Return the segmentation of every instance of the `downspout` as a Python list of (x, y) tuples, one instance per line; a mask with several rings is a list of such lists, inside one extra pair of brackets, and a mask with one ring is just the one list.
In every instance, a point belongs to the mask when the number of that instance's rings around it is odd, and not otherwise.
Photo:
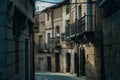
[(87, 0), (87, 17), (86, 15), (87, 19), (87, 31), (92, 31), (92, 0)]
[[(54, 21), (53, 23), (54, 19), (54, 10), (52, 8), (51, 13), (51, 19), (52, 31), (52, 56), (54, 60), (55, 53), (54, 55)], [(53, 59), (52, 67), (54, 69), (50, 69), (54, 72), (55, 72), (55, 62)]]
[[(32, 51), (33, 55), (32, 53), (33, 63), (33, 70), (32, 68), (33, 72), (32, 78), (34, 78), (31, 80), (35, 80), (35, 73), (34, 75), (35, 71), (35, 59), (34, 61), (35, 57), (34, 59), (35, 55), (34, 57), (35, 52), (35, 48), (33, 47), (35, 47), (34, 36), (34, 25), (33, 27), (34, 23), (33, 22), (32, 29), (32, 41), (33, 53)], [(35, 17), (35, 9), (33, 9), (33, 17)], [(35, 8), (35, 3), (33, 1), (34, 6), (32, 7)]]
[(33, 41), (32, 39), (33, 43), (33, 80), (35, 80), (35, 74), (34, 76), (35, 71), (35, 67), (34, 58), (34, 54), (35, 50), (34, 49), (35, 45), (34, 38), (34, 31), (32, 35)]
[(54, 16), (53, 18), (54, 14), (53, 16), (54, 12), (52, 9), (51, 14), (51, 18), (52, 30), (52, 56), (54, 52), (54, 21), (53, 23)]

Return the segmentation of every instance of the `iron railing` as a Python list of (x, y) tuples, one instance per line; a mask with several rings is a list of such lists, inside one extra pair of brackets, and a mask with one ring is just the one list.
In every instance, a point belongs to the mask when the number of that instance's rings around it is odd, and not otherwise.
[(71, 28), (70, 33), (71, 31), (70, 35), (74, 35), (76, 33), (76, 29), (75, 26), (76, 26), (74, 22), (72, 25), (71, 23)]
[(43, 52), (44, 48), (43, 44), (42, 43), (38, 43), (37, 45), (36, 43), (36, 50), (39, 52)]
[[(65, 37), (70, 37), (74, 35), (81, 34), (88, 31), (94, 31), (95, 25), (95, 16), (91, 15), (86, 15), (84, 16), (79, 19), (78, 20), (78, 21), (72, 24), (71, 25), (66, 27), (65, 34), (66, 34)], [(91, 17), (91, 21), (92, 20), (90, 25), (92, 25), (91, 28), (91, 30), (88, 29), (87, 22), (87, 18), (90, 17)]]
[(65, 37), (69, 37), (70, 35), (70, 26), (66, 26), (65, 29)]
[(77, 20), (78, 26), (75, 28), (77, 28), (76, 33), (77, 34), (85, 32), (85, 28), (87, 28), (85, 26), (86, 16), (81, 17), (78, 21)]

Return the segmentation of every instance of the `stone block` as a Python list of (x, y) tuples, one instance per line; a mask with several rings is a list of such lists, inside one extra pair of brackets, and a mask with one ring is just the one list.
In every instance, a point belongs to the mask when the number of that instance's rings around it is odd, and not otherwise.
[(5, 26), (1, 26), (0, 24), (0, 38), (3, 39), (4, 38), (5, 40), (6, 36), (6, 27)]

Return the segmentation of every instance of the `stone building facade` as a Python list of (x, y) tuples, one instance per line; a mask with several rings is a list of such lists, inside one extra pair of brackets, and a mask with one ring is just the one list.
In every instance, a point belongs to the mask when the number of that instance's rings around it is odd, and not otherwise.
[(119, 47), (120, 47), (119, 43), (120, 37), (119, 32), (120, 26), (119, 28), (120, 22), (120, 2), (119, 0), (115, 0), (111, 1), (105, 0), (106, 1), (102, 2), (104, 0), (98, 0), (98, 4), (99, 2), (98, 6), (99, 6), (101, 10), (101, 14), (103, 19), (102, 24), (103, 22), (103, 36), (104, 42), (103, 40), (104, 48), (104, 59), (105, 69), (104, 67), (105, 73), (105, 79), (103, 80), (119, 80), (120, 78), (120, 67), (119, 69), (120, 65), (119, 63), (120, 59), (120, 52)]
[(45, 24), (46, 26), (45, 22), (47, 21), (46, 18), (46, 13), (41, 13), (40, 11), (36, 11), (35, 14), (36, 14), (35, 17), (34, 30), (34, 34), (35, 48), (35, 57), (34, 55), (35, 59), (35, 71), (37, 72), (41, 71), (42, 72), (51, 71), (51, 61), (52, 63), (51, 58), (51, 54), (49, 52), (49, 48), (47, 47), (49, 47), (46, 40), (47, 39), (46, 35), (47, 37), (47, 32), (46, 28)]
[(0, 80), (34, 80), (34, 50), (33, 39), (34, 37), (32, 33), (33, 33), (33, 14), (34, 4), (33, 0), (1, 0), (0, 3)]
[(99, 80), (103, 78), (104, 73), (102, 72), (103, 66), (103, 58), (100, 57), (103, 56), (102, 44), (102, 29), (101, 24), (102, 26), (101, 20), (102, 20), (99, 12), (100, 12), (97, 5), (96, 0), (71, 0), (70, 3), (70, 26), (68, 30), (69, 30), (70, 34), (66, 36), (68, 36), (68, 43), (71, 44), (71, 59), (72, 57), (71, 66), (71, 73), (75, 73), (79, 76), (85, 76), (87, 79), (92, 80)]
[(45, 26), (46, 28), (46, 39), (47, 49), (52, 53), (51, 55), (52, 65), (51, 69), (53, 72), (57, 72), (68, 73), (76, 74), (79, 76), (83, 76), (87, 78), (89, 80), (119, 80), (120, 71), (119, 68), (119, 27), (120, 15), (119, 17), (120, 11), (120, 4), (119, 6), (120, 1), (116, 0), (110, 0), (112, 1), (106, 0), (68, 0), (68, 1), (56, 6), (53, 6), (45, 10), (46, 14)]
[[(102, 30), (102, 27), (100, 27), (101, 24), (99, 20), (96, 19), (101, 17), (100, 16), (99, 11), (100, 10), (96, 9), (96, 3), (93, 1), (89, 3), (87, 0), (86, 1), (84, 0), (76, 1), (72, 0), (63, 3), (59, 5), (50, 7), (50, 8), (45, 10), (47, 15), (46, 16), (46, 32), (50, 32), (50, 37), (52, 41), (49, 48), (53, 48), (49, 50), (51, 50), (53, 56), (52, 57), (52, 71), (54, 72), (58, 72), (75, 74), (79, 76), (86, 76), (87, 79), (92, 80), (99, 80), (101, 77), (101, 59), (100, 59), (102, 40), (101, 34)], [(67, 3), (69, 4), (64, 4)], [(48, 18), (49, 16), (49, 20)]]
[(52, 68), (51, 68), (53, 72), (64, 72), (65, 74), (66, 70), (66, 65), (65, 52), (65, 48), (64, 46), (66, 41), (65, 40), (65, 31), (66, 21), (69, 21), (69, 14), (66, 14), (66, 6), (64, 2), (60, 4), (56, 6), (56, 5), (53, 6), (49, 8), (42, 12), (46, 12), (46, 18), (45, 22), (46, 30), (46, 41), (48, 49), (49, 49), (52, 56), (51, 58), (52, 62), (51, 65), (52, 63)]

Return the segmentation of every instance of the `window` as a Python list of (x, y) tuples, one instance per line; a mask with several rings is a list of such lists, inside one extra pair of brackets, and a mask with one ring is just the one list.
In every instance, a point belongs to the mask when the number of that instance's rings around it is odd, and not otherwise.
[(60, 37), (60, 27), (58, 26), (56, 26), (56, 35), (55, 33), (56, 37)]
[(74, 9), (71, 13), (71, 23), (73, 23), (75, 18), (74, 17), (74, 11), (75, 13)]
[(47, 33), (47, 45), (49, 48), (50, 42), (50, 33)]
[(39, 38), (39, 48), (43, 49), (41, 48), (43, 48), (43, 44), (42, 35), (40, 35)]
[(66, 22), (65, 33), (66, 38), (67, 37), (70, 36), (70, 21), (68, 19)]
[(62, 37), (62, 41), (65, 41), (65, 33), (62, 33), (61, 35)]
[(47, 13), (47, 20), (49, 20), (49, 13)]
[(18, 14), (16, 18), (16, 15), (15, 18), (13, 20), (14, 24), (13, 22), (13, 34), (16, 38), (16, 36), (20, 36), (20, 32), (21, 28), (20, 26), (21, 22), (21, 16), (19, 15)]
[(78, 19), (82, 18), (81, 17), (81, 5), (79, 5), (78, 8)]
[(55, 33), (55, 43), (58, 44), (60, 43), (60, 27), (58, 26), (56, 26)]
[(69, 27), (70, 25), (70, 21), (68, 19), (66, 22), (66, 27)]
[(70, 10), (70, 7), (68, 3), (66, 6), (66, 14), (68, 14)]

